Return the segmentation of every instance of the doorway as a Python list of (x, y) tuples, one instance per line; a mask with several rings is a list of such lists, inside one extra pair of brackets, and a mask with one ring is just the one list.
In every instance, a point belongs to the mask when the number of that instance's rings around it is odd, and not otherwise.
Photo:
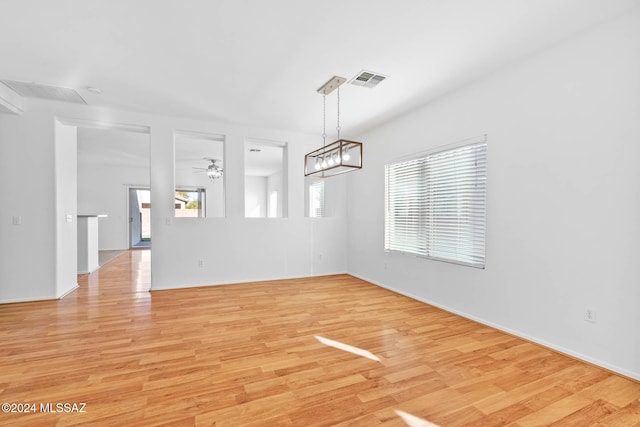
[(110, 126), (92, 127), (88, 124), (77, 127), (78, 142), (77, 147), (78, 156), (77, 167), (77, 194), (78, 212), (82, 214), (105, 214), (99, 223), (99, 251), (105, 253), (128, 250), (132, 248), (150, 248), (150, 223), (148, 216), (150, 209), (150, 141), (148, 129), (140, 129), (130, 126)]
[(129, 223), (130, 249), (151, 248), (151, 204), (150, 189), (146, 188), (129, 188)]

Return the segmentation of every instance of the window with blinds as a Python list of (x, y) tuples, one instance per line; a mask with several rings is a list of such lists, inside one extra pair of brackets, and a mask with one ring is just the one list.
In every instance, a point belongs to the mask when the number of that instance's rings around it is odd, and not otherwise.
[(316, 218), (321, 218), (325, 216), (324, 199), (324, 180), (318, 180), (309, 185), (309, 217)]
[(487, 143), (483, 141), (442, 151), (426, 154), (413, 159), (385, 165), (385, 251), (407, 253), (434, 259), (483, 268), (485, 263), (486, 193), (486, 165)]

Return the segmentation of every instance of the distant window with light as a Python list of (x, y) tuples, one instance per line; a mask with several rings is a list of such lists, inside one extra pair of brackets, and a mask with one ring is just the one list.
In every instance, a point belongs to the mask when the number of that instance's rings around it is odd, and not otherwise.
[(175, 192), (174, 200), (175, 212), (175, 217), (181, 217), (202, 218), (206, 217), (206, 188), (190, 189), (182, 189), (178, 188)]
[(324, 199), (324, 180), (318, 180), (309, 185), (308, 190), (309, 188), (309, 212), (308, 216), (312, 218), (321, 218), (325, 216)]
[(275, 189), (274, 191), (270, 192), (269, 196), (268, 205), (268, 213), (267, 217), (270, 218), (274, 218), (278, 217), (278, 193)]
[(481, 268), (485, 267), (486, 189), (486, 170), (487, 142), (483, 141), (440, 151), (431, 152), (411, 159), (385, 165), (385, 251), (412, 254), (428, 258)]

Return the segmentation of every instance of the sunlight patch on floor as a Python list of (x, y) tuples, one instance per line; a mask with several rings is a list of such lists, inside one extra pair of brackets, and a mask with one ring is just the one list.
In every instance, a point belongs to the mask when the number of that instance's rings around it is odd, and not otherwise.
[(440, 427), (438, 425), (403, 411), (395, 410), (396, 414), (401, 417), (404, 422), (410, 427)]
[(326, 345), (345, 351), (376, 361), (380, 362), (379, 358), (370, 352), (366, 350), (336, 341), (332, 340), (319, 336), (314, 336), (318, 341)]

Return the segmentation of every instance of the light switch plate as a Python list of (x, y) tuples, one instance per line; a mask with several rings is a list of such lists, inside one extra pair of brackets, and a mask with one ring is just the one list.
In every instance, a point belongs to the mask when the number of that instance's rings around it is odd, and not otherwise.
[(21, 216), (13, 216), (13, 225), (20, 225), (22, 224), (22, 220)]
[(71, 223), (73, 220), (73, 215), (69, 214), (67, 214), (66, 217), (66, 221), (67, 223)]

